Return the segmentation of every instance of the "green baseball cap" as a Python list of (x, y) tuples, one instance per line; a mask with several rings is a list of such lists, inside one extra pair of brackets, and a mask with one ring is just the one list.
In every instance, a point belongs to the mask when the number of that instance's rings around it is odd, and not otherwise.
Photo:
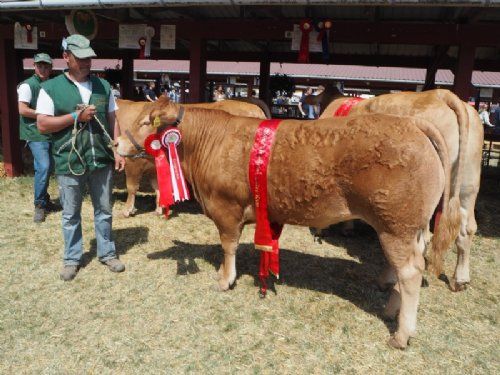
[(70, 51), (73, 55), (79, 59), (83, 59), (87, 58), (96, 57), (97, 56), (94, 51), (90, 46), (90, 42), (84, 35), (75, 34), (70, 36), (63, 40), (63, 49)]
[(48, 54), (44, 53), (39, 53), (34, 56), (34, 63), (45, 63), (53, 65), (52, 64), (52, 60), (50, 56)]

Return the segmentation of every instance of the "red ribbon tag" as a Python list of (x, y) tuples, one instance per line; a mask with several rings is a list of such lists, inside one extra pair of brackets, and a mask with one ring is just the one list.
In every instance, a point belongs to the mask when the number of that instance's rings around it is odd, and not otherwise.
[(346, 99), (339, 108), (335, 111), (334, 116), (335, 117), (344, 117), (348, 115), (352, 108), (354, 106), (364, 99), (363, 98), (357, 97), (351, 97), (353, 98)]
[(33, 30), (32, 26), (30, 24), (26, 24), (25, 27), (27, 34), (27, 43), (31, 43), (33, 42), (33, 38), (32, 34)]
[(279, 224), (269, 222), (267, 206), (267, 169), (271, 153), (271, 149), (275, 136), (276, 131), (281, 121), (276, 119), (262, 121), (259, 125), (256, 131), (254, 143), (251, 152), (249, 166), (249, 175), (251, 190), (254, 196), (256, 220), (256, 227), (254, 239), (256, 249), (263, 250), (261, 254), (259, 276), (261, 283), (261, 294), (265, 296), (267, 289), (266, 280), (270, 272), (279, 278), (279, 239), (283, 226)]
[(312, 30), (312, 24), (310, 20), (303, 20), (300, 24), (300, 29), (302, 32), (301, 42), (300, 47), (298, 59), (298, 63), (308, 63), (309, 61), (309, 34)]
[(138, 43), (140, 48), (139, 55), (139, 59), (143, 59), (145, 58), (145, 54), (146, 38), (142, 37), (140, 39), (139, 37)]
[(174, 203), (171, 182), (170, 167), (164, 150), (161, 143), (160, 137), (156, 134), (150, 134), (145, 141), (145, 148), (146, 152), (154, 157), (155, 161), (156, 170), (159, 189), (159, 205), (165, 208), (165, 216), (168, 217), (169, 211), (169, 207)]

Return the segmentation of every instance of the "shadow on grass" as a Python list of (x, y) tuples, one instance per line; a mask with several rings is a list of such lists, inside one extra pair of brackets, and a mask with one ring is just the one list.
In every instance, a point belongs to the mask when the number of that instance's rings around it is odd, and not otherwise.
[[(381, 314), (382, 308), (388, 297), (387, 293), (379, 291), (375, 284), (375, 279), (380, 271), (380, 264), (384, 261), (359, 263), (351, 260), (322, 257), (314, 255), (301, 253), (285, 249), (280, 249), (280, 263), (281, 271), (279, 283), (297, 288), (306, 289), (328, 294), (333, 294), (352, 303), (367, 312), (383, 320)], [(179, 274), (195, 273), (199, 271), (195, 259), (201, 259), (213, 265), (216, 271), (223, 260), (221, 245), (196, 245), (174, 240), (175, 246), (163, 251), (148, 254), (147, 258), (152, 260), (165, 259), (177, 260)], [(236, 264), (238, 276), (248, 275), (254, 278), (254, 284), (259, 286), (258, 272), (260, 252), (254, 249), (253, 244), (239, 244)], [(384, 321), (389, 330), (393, 332), (396, 327), (395, 323)], [(256, 287), (256, 297), (258, 292)]]
[[(112, 234), (114, 239), (117, 253), (118, 256), (125, 254), (126, 252), (137, 244), (144, 243), (148, 241), (149, 232), (149, 228), (142, 226), (127, 228), (113, 230)], [(97, 245), (95, 237), (90, 243), (90, 250), (83, 254), (81, 265), (82, 267), (86, 267), (96, 257), (96, 253)]]
[[(154, 193), (147, 194), (139, 193), (135, 199), (135, 207), (137, 211), (134, 216), (153, 212), (156, 208), (156, 197)], [(170, 213), (169, 217), (176, 217), (179, 213), (198, 214), (202, 213), (201, 207), (194, 199), (192, 200), (177, 203), (170, 208)], [(125, 203), (127, 199), (127, 191), (113, 191), (113, 199)]]

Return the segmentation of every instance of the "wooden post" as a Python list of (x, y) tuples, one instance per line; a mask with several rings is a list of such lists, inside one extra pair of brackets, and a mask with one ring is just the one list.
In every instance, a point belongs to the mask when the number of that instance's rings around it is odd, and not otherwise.
[(463, 100), (467, 102), (471, 95), (472, 89), (472, 73), (474, 68), (475, 46), (466, 44), (463, 44), (459, 46), (458, 62), (455, 70), (455, 74), (453, 90), (455, 94)]
[(207, 66), (205, 41), (199, 37), (193, 37), (190, 41), (190, 60), (189, 83), (189, 102), (192, 103), (202, 102), (206, 101), (205, 94), (206, 74)]
[(260, 67), (259, 90), (259, 99), (263, 100), (270, 108), (271, 105), (271, 97), (269, 89), (270, 73), (270, 61), (266, 59), (260, 61)]
[(121, 84), (120, 82), (122, 98), (131, 100), (134, 99), (134, 79), (133, 81), (134, 73), (134, 64), (132, 54), (124, 52), (123, 55), (121, 72), (122, 70)]
[(23, 170), (21, 147), (21, 142), (19, 139), (19, 120), (17, 96), (18, 70), (16, 65), (23, 63), (17, 57), (14, 49), (13, 40), (0, 38), (0, 103), (3, 153), (4, 169), (9, 177), (13, 177), (21, 175)]

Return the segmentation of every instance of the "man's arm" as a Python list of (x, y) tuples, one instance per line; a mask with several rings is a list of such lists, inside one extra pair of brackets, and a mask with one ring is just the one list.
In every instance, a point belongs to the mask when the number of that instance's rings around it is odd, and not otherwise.
[(25, 117), (36, 119), (36, 113), (35, 109), (30, 108), (28, 103), (22, 102), (24, 101), (20, 101), (19, 100), (18, 105), (19, 114)]
[(89, 121), (95, 116), (96, 110), (94, 106), (89, 106), (84, 109), (73, 112), (76, 115), (68, 114), (57, 116), (53, 116), (42, 114), (37, 114), (37, 127), (42, 134), (54, 133), (64, 129), (74, 124), (74, 116), (77, 116), (77, 120), (81, 122), (85, 122)]

